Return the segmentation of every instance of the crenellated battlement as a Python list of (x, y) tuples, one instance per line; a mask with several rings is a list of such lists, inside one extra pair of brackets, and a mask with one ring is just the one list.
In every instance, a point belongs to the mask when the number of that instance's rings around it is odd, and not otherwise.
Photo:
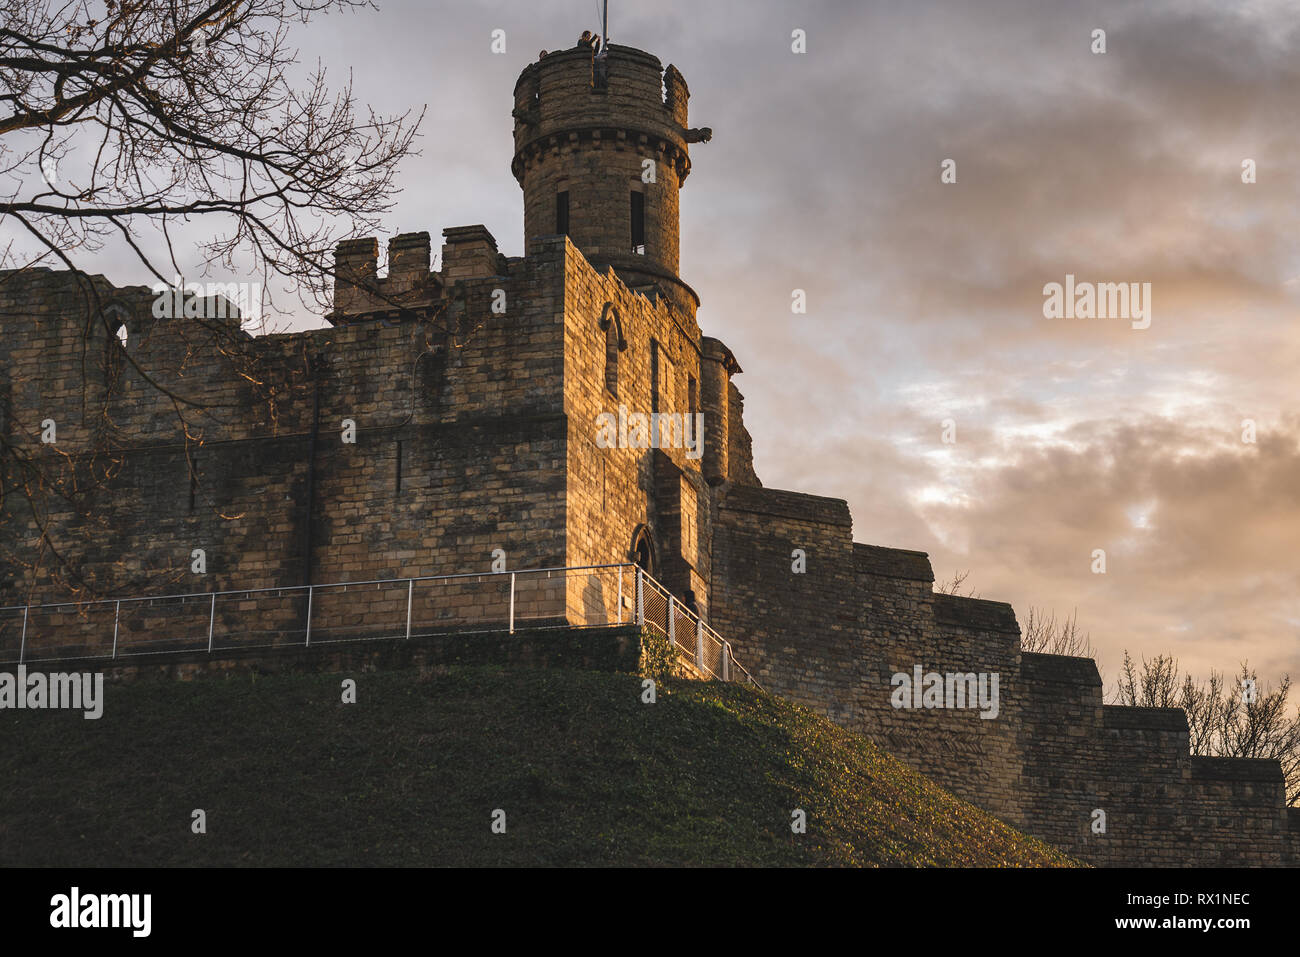
[(385, 276), (378, 275), (378, 240), (370, 237), (342, 242), (336, 248), (335, 259), (334, 310), (326, 317), (331, 323), (342, 324), (360, 319), (395, 318), (403, 315), (428, 317), (438, 312), (454, 292), (452, 288), (460, 281), (509, 275), (509, 261), (497, 251), (496, 240), (483, 225), (445, 228), (440, 270), (431, 270), (431, 246), (429, 232), (399, 234), (388, 241), (388, 268)]

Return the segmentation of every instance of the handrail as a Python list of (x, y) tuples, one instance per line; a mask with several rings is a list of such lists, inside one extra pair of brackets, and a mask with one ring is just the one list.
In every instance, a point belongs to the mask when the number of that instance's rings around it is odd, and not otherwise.
[[(509, 571), (497, 571), (459, 573), (447, 575), (403, 577), (398, 578), (333, 582), (308, 585), (272, 586), (257, 588), (241, 588), (213, 591), (96, 599), (25, 605), (0, 606), (0, 612), (33, 609), (108, 604), (119, 602), (160, 601), (189, 598), (208, 598), (233, 595), (306, 590), (310, 588), (327, 588), (360, 585), (374, 585), (449, 580), (504, 575), (510, 575)], [(535, 569), (521, 569), (518, 573), (539, 574), (545, 572), (570, 572), (611, 568), (636, 568), (632, 563), (610, 563), (609, 564), (578, 566), (552, 566)]]
[[(698, 629), (709, 636), (719, 646), (724, 659), (724, 669), (730, 667), (737, 669), (746, 682), (762, 690), (762, 686), (753, 677), (735, 658), (730, 649), (730, 644), (697, 614), (682, 606), (680, 602), (657, 580), (638, 566), (637, 570), (639, 578), (649, 583), (650, 587), (667, 603), (667, 609), (669, 629), (664, 634), (684, 655), (688, 649), (676, 639), (673, 615), (680, 615), (694, 624), (694, 630)], [(641, 625), (646, 624), (643, 597), (638, 611)], [(706, 666), (705, 670), (721, 680), (739, 680), (725, 675), (718, 675)], [(644, 596), (644, 590), (638, 588), (638, 594)], [(649, 622), (657, 627), (657, 622)]]
[[(502, 578), (509, 582), (508, 629), (512, 635), (516, 629), (516, 579), (542, 575), (548, 580), (557, 575), (619, 569), (617, 592), (617, 623), (610, 615), (604, 624), (622, 624), (625, 596), (623, 580), (625, 570), (636, 570), (634, 622), (643, 627), (648, 623), (659, 628), (656, 620), (647, 621), (645, 606), (647, 591), (661, 599), (666, 605), (666, 628), (660, 628), (684, 656), (691, 650), (676, 638), (678, 616), (691, 625), (693, 644), (707, 636), (721, 655), (722, 674), (718, 674), (701, 660), (703, 644), (692, 653), (700, 670), (722, 680), (742, 680), (761, 687), (731, 653), (730, 644), (696, 613), (684, 608), (669, 590), (639, 566), (626, 562), (575, 566), (551, 566), (535, 569), (471, 572), (440, 575), (333, 582), (319, 584), (230, 589), (214, 591), (135, 596), (23, 605), (0, 606), (0, 614), (22, 612), (22, 632), (19, 648), (19, 665), (27, 658), (31, 612), (47, 609), (88, 609), (95, 606), (114, 606), (112, 654), (95, 656), (75, 655), (35, 660), (66, 660), (90, 657), (127, 657), (144, 652), (119, 652), (118, 636), (124, 604), (181, 602), (191, 599), (207, 602), (207, 653), (212, 655), (218, 598), (234, 596), (305, 594), (308, 600), (302, 645), (312, 646), (313, 596), (319, 591), (377, 586), (406, 586), (405, 638), (411, 638), (415, 584)], [(170, 651), (155, 649), (154, 653), (184, 653), (192, 650)], [(327, 639), (332, 642), (363, 639)]]

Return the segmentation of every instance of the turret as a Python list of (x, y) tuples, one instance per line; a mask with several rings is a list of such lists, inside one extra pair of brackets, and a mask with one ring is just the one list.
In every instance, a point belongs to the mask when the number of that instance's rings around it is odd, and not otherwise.
[(612, 266), (630, 287), (657, 286), (675, 304), (694, 316), (699, 297), (679, 277), (679, 191), (690, 171), (688, 143), (706, 141), (712, 132), (686, 128), (689, 91), (679, 71), (641, 50), (611, 44), (603, 64), (589, 44), (547, 54), (523, 70), (515, 86), (515, 155), (511, 168), (524, 193), (525, 248), (534, 237), (566, 233), (595, 266)]

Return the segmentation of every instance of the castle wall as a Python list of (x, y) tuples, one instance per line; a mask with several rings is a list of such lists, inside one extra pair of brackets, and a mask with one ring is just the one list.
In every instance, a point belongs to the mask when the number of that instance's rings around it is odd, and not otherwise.
[[(1190, 756), (1185, 715), (1180, 710), (1104, 707), (1101, 678), (1092, 660), (1021, 652), (1015, 615), (1007, 604), (933, 593), (933, 575), (924, 553), (851, 543), (851, 521), (843, 502), (783, 491), (731, 485), (717, 498), (714, 529), (714, 625), (731, 641), (738, 657), (767, 689), (804, 704), (877, 743), (943, 786), (1024, 830), (1092, 863), (1129, 866), (1268, 865), (1289, 861), (1293, 839), (1285, 810), (1280, 770), (1274, 761), (1228, 761)], [(894, 675), (913, 675), (918, 664), (924, 673), (998, 675), (997, 717), (982, 719), (979, 707), (895, 708)], [(805, 549), (808, 570), (794, 574), (790, 555), (793, 548)], [(1093, 833), (1094, 811), (1105, 812), (1105, 833)]]
[[(568, 438), (560, 384), (563, 375), (562, 258), (519, 263), (515, 274), (462, 281), (456, 309), (443, 321), (361, 322), (307, 333), (251, 339), (233, 335), (218, 349), (192, 320), (152, 320), (148, 290), (105, 291), (135, 308), (126, 349), (155, 380), (209, 407), (195, 413), (189, 448), (167, 397), (128, 366), (119, 375), (107, 405), (114, 462), (110, 480), (84, 497), (90, 520), (48, 499), (65, 560), (97, 594), (211, 590), (489, 570), (493, 548), (505, 548), (509, 568), (562, 565), (565, 560), (565, 470)], [(72, 275), (38, 271), (4, 287), (5, 365), (23, 371), (9, 385), (8, 433), (37, 455), (82, 454), (98, 446), (93, 400), (83, 411), (80, 352), (85, 310)], [(28, 595), (67, 598), (51, 576), (48, 557), (35, 575), (21, 564), (35, 560), (31, 511), (13, 496), (6, 505), (4, 540), (16, 550), (1, 602), (24, 603)], [(36, 438), (45, 417), (58, 422), (58, 444), (43, 447)], [(92, 322), (91, 353), (120, 347)], [(493, 289), (504, 289), (508, 311), (498, 316), (489, 309)], [(206, 574), (191, 572), (191, 551), (206, 552)], [(355, 423), (355, 444), (342, 442), (344, 419)], [(91, 378), (93, 394), (108, 388), (103, 371)], [(258, 379), (242, 375), (244, 359), (256, 364)]]
[[(853, 556), (849, 512), (843, 501), (796, 493), (727, 485), (715, 500), (713, 551), (713, 601), (711, 625), (731, 642), (735, 655), (765, 688), (838, 720), (852, 721), (858, 705), (860, 677), (852, 659), (860, 615), (844, 603), (854, 590)], [(802, 550), (805, 572), (795, 572), (796, 550)]]
[(1029, 833), (1088, 860), (1092, 857), (1090, 828), (1092, 810), (1101, 807), (1099, 753), (1094, 745), (1101, 735), (1103, 707), (1101, 678), (1093, 660), (1045, 654), (1021, 653), (1021, 681), (1025, 696), (1021, 706), (1021, 752), (1023, 756), (1021, 787), (1022, 822)]
[[(1007, 605), (934, 595), (928, 559), (919, 553), (854, 544), (848, 509), (842, 501), (754, 487), (730, 486), (720, 500), (714, 527), (715, 626), (730, 639), (739, 659), (770, 690), (811, 707), (851, 729), (870, 736), (893, 754), (957, 793), (1009, 818), (1019, 809), (1014, 783), (1019, 773), (1016, 703), (1018, 630)], [(924, 672), (998, 674), (1000, 703), (996, 718), (980, 719), (978, 709), (893, 708), (894, 674), (913, 675), (918, 664)], [(806, 572), (793, 571), (793, 549), (805, 551)]]
[[(1089, 746), (1102, 752), (1093, 757), (1098, 782), (1097, 807), (1106, 813), (1106, 834), (1095, 835), (1088, 829), (1094, 863), (1121, 863), (1141, 861), (1154, 866), (1178, 864), (1192, 848), (1187, 846), (1185, 784), (1190, 772), (1189, 738), (1186, 717), (1180, 709), (1104, 706), (1100, 738), (1090, 739)], [(1090, 822), (1092, 812), (1084, 809)]]
[(1179, 806), (1181, 830), (1184, 836), (1183, 852), (1173, 863), (1182, 863), (1190, 860), (1205, 866), (1297, 866), (1300, 858), (1289, 856), (1290, 847), (1283, 779), (1277, 762), (1260, 759), (1241, 759), (1194, 756), (1190, 759), (1191, 773), (1185, 797)]
[(733, 382), (728, 382), (729, 400), (727, 406), (729, 423), (728, 440), (728, 479), (736, 484), (761, 487), (762, 483), (756, 474), (753, 466), (752, 439), (743, 422), (744, 398)]
[[(935, 779), (953, 792), (1013, 823), (1021, 819), (1021, 796), (1018, 784), (1023, 759), (1018, 741), (1023, 697), (1020, 675), (1019, 632), (1011, 607), (1003, 603), (934, 593), (928, 597), (931, 619), (921, 618), (917, 629), (885, 640), (885, 666), (875, 665), (876, 692), (872, 695), (870, 723), (881, 730), (873, 731), (865, 720), (861, 728), (917, 769), (934, 769)], [(975, 675), (994, 701), (993, 707), (968, 699), (964, 709), (959, 698), (953, 707), (920, 710), (895, 708), (885, 695), (891, 675), (912, 672), (917, 664), (927, 673)], [(905, 553), (901, 563), (914, 566), (929, 560)], [(914, 607), (923, 616), (928, 604), (918, 596)], [(877, 576), (859, 575), (864, 583)], [(998, 680), (995, 696), (992, 680)]]

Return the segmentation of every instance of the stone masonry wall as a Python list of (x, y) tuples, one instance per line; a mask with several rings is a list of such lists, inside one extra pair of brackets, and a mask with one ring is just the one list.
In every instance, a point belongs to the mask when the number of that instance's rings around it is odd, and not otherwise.
[[(631, 561), (634, 535), (644, 528), (655, 542), (656, 575), (680, 596), (690, 587), (706, 613), (710, 602), (710, 523), (707, 489), (702, 476), (700, 435), (695, 435), (696, 452), (685, 446), (683, 434), (663, 432), (659, 448), (611, 447), (598, 428), (599, 416), (658, 412), (688, 415), (699, 408), (700, 354), (698, 331), (692, 318), (667, 299), (630, 290), (613, 270), (596, 271), (572, 243), (562, 237), (537, 240), (536, 248), (553, 247), (566, 255), (564, 298), (565, 344), (565, 412), (568, 423), (567, 563), (572, 566)], [(703, 442), (711, 441), (711, 422), (705, 417)]]
[[(1018, 777), (1020, 761), (1016, 740), (1017, 633), (1009, 608), (995, 603), (935, 596), (928, 562), (922, 554), (854, 544), (847, 506), (841, 501), (753, 487), (731, 486), (719, 501), (714, 529), (715, 609), (713, 623), (731, 641), (738, 657), (767, 688), (814, 708), (846, 727), (870, 735), (890, 751), (960, 795), (1007, 817), (1015, 817), (1017, 794), (1005, 783)], [(926, 672), (982, 672), (999, 674), (1001, 707), (995, 719), (980, 719), (977, 709), (895, 709), (891, 703), (893, 674), (912, 675), (917, 664)], [(807, 570), (795, 572), (792, 551), (803, 549)]]
[[(923, 553), (851, 543), (851, 523), (844, 502), (782, 491), (732, 485), (717, 500), (714, 527), (714, 625), (731, 640), (738, 656), (763, 684), (872, 739), (937, 782), (1022, 829), (1093, 863), (1134, 866), (1267, 866), (1291, 862), (1293, 839), (1277, 761), (1204, 759), (1189, 755), (1186, 719), (1180, 710), (1106, 707), (1096, 665), (1090, 660), (1020, 652), (1018, 625), (1008, 604), (934, 593), (929, 561)], [(999, 675), (997, 718), (982, 719), (977, 708), (894, 708), (892, 676), (911, 673), (918, 664), (924, 672)], [(803, 547), (809, 560), (805, 574), (792, 573), (790, 553)], [(1105, 812), (1105, 833), (1094, 833), (1095, 810)]]
[(1093, 660), (1040, 654), (1021, 653), (1021, 680), (1026, 696), (1021, 708), (1022, 796), (1022, 823), (1040, 838), (1091, 861), (1096, 852), (1090, 831), (1092, 810), (1101, 807), (1100, 778), (1100, 751), (1096, 746), (1102, 732), (1102, 679)]
[[(215, 590), (488, 570), (493, 548), (506, 549), (509, 567), (546, 567), (565, 563), (565, 473), (568, 436), (562, 394), (564, 324), (560, 297), (555, 292), (564, 258), (542, 256), (515, 265), (513, 274), (461, 281), (463, 309), (450, 330), (419, 320), (359, 322), (295, 335), (232, 338), (220, 348), (204, 349), (185, 320), (152, 320), (147, 290), (104, 290), (136, 308), (126, 349), (155, 378), (211, 406), (196, 414), (188, 445), (167, 398), (129, 367), (118, 373), (107, 406), (114, 454), (109, 479), (83, 497), (94, 524), (44, 498), (67, 564), (96, 595)], [(38, 270), (2, 287), (5, 367), (21, 370), (7, 384), (6, 435), (34, 456), (76, 458), (103, 444), (92, 431), (100, 425), (83, 411), (80, 357), (84, 327), (90, 326), (88, 354), (123, 348), (87, 316), (73, 275)], [(8, 553), (0, 604), (69, 597), (51, 575), (52, 560), (37, 551), (31, 507), (13, 494), (5, 500), (3, 543)], [(57, 445), (39, 443), (40, 421), (58, 422)], [(239, 373), (241, 354), (260, 370), (260, 388)], [(506, 291), (506, 314), (493, 314), (488, 305), (494, 289)], [(195, 547), (206, 551), (206, 574), (190, 571)], [(91, 377), (92, 399), (107, 388), (103, 371)], [(355, 443), (343, 443), (344, 419), (355, 424)]]

